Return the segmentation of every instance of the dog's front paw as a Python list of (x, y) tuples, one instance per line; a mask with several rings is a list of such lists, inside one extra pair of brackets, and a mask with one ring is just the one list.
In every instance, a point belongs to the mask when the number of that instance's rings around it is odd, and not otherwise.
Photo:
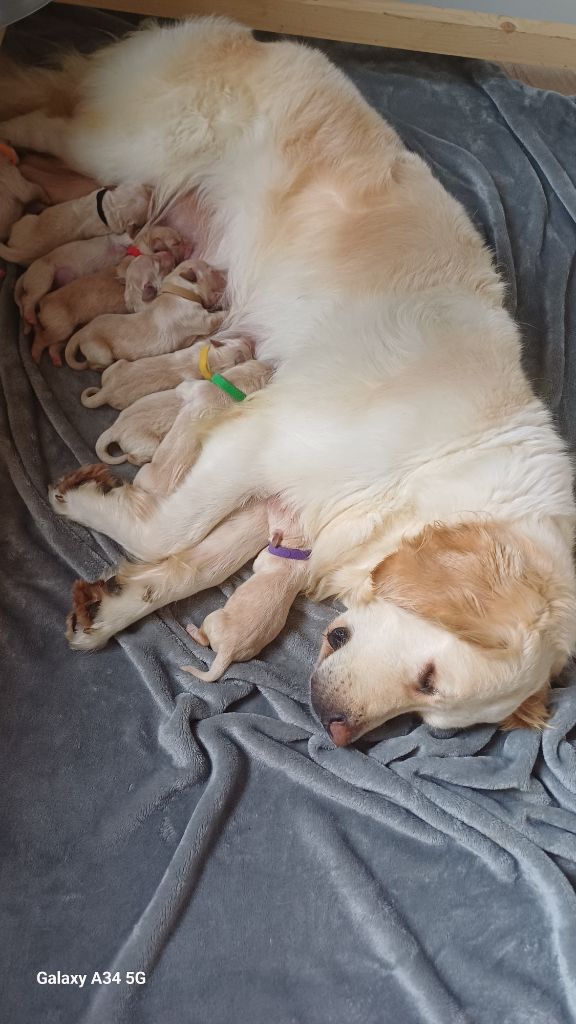
[(62, 478), (49, 490), (49, 499), (54, 511), (61, 515), (68, 516), (73, 515), (71, 498), (78, 490), (89, 488), (94, 494), (105, 495), (115, 489), (123, 486), (124, 481), (112, 475), (107, 467), (102, 464), (86, 465)]
[(100, 579), (92, 583), (84, 580), (75, 581), (72, 592), (72, 608), (66, 620), (66, 637), (71, 647), (78, 650), (95, 650), (104, 646), (113, 634), (105, 625), (102, 604), (108, 598), (121, 592), (122, 586), (115, 575), (107, 580)]

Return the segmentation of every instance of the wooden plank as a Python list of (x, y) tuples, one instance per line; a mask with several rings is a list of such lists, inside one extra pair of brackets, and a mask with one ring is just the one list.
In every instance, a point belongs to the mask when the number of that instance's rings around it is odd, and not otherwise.
[(401, 2), (397, 0), (57, 0), (61, 2), (174, 18), (192, 15), (221, 14), (235, 18), (256, 29), (289, 34), (334, 39), (380, 46), (553, 67), (576, 68), (576, 25), (521, 19), (490, 14)]

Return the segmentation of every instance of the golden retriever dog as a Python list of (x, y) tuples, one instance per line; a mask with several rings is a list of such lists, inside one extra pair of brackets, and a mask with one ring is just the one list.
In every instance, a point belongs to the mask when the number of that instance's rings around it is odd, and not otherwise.
[[(70, 367), (81, 370), (88, 368), (99, 369), (110, 365), (117, 359), (135, 360), (142, 357), (170, 353), (189, 346), (198, 338), (212, 335), (222, 324), (225, 314), (218, 312), (209, 312), (207, 307), (215, 306), (221, 296), (224, 282), (221, 274), (201, 260), (186, 260), (166, 277), (157, 296), (146, 309), (130, 317), (99, 316), (72, 337), (66, 347), (65, 358)], [(77, 358), (80, 351), (84, 358)]]
[[(118, 410), (125, 409), (144, 396), (175, 388), (184, 381), (201, 380), (202, 376), (199, 366), (200, 354), (206, 345), (206, 341), (199, 341), (185, 349), (163, 355), (147, 357), (132, 362), (121, 358), (103, 371), (100, 387), (89, 387), (82, 392), (81, 401), (87, 407), (93, 408), (108, 404)], [(218, 344), (210, 346), (209, 363), (211, 371), (220, 373), (248, 360), (252, 354), (251, 342), (245, 338), (227, 338)]]
[(13, 225), (7, 244), (0, 246), (0, 256), (8, 261), (27, 266), (35, 260), (67, 242), (108, 234), (119, 234), (128, 233), (131, 237), (147, 220), (150, 192), (145, 186), (128, 184), (115, 188), (98, 190), (82, 197), (49, 207), (38, 214), (27, 214)]
[(25, 207), (33, 202), (46, 202), (47, 198), (42, 188), (23, 177), (19, 168), (17, 155), (13, 149), (0, 141), (0, 242), (4, 242), (8, 238), (11, 229), (15, 222), (20, 218)]
[(223, 607), (208, 615), (199, 628), (192, 624), (187, 626), (188, 633), (202, 646), (210, 646), (217, 656), (208, 670), (200, 670), (192, 666), (185, 666), (183, 670), (206, 682), (217, 681), (233, 662), (247, 661), (255, 657), (278, 636), (286, 623), (290, 609), (296, 596), (306, 588), (308, 550), (297, 518), (273, 499), (268, 504), (270, 546), (259, 553), (253, 565), (253, 575), (236, 590)]
[(77, 586), (68, 637), (74, 649), (95, 650), (125, 626), (229, 571), (261, 550), (261, 525), (243, 503), (277, 495), (295, 510), (310, 546), (308, 593), (316, 598), (337, 597), (347, 608), (328, 628), (312, 683), (312, 704), (335, 743), (346, 744), (404, 711), (415, 712), (434, 727), (455, 728), (480, 722), (543, 725), (550, 679), (563, 668), (576, 642), (576, 588), (572, 557), (575, 517), (572, 465), (548, 411), (525, 379), (518, 328), (502, 304), (504, 290), (485, 244), (462, 208), (323, 54), (292, 41), (258, 42), (246, 28), (221, 19), (197, 19), (166, 27), (150, 26), (74, 67), (74, 109), (43, 110), (45, 90), (38, 88), (38, 108), (0, 124), (0, 134), (12, 143), (55, 152), (75, 169), (112, 183), (140, 182), (153, 186), (156, 209), (177, 210), (183, 198), (194, 195), (197, 256), (227, 271), (227, 319), (221, 332), (254, 336), (256, 356), (278, 366), (271, 383), (219, 418), (203, 437), (201, 454), (173, 492), (161, 496), (114, 478), (105, 467), (83, 467), (51, 489), (54, 511), (113, 538), (141, 563), (120, 568), (118, 588), (100, 582)]
[[(143, 465), (152, 459), (161, 442), (170, 431), (184, 405), (188, 409), (190, 421), (200, 419), (232, 403), (234, 398), (210, 381), (188, 381), (180, 384), (174, 389), (151, 394), (141, 398), (120, 413), (113, 425), (103, 432), (97, 440), (95, 448), (97, 457), (108, 464), (119, 464), (127, 461), (135, 465)], [(247, 396), (265, 385), (272, 375), (272, 368), (266, 364), (252, 360), (231, 368), (225, 378)], [(192, 450), (194, 446), (194, 431), (190, 432), (189, 439), (190, 454), (188, 465), (192, 464)], [(169, 457), (166, 451), (170, 442), (164, 450), (160, 460), (161, 467)], [(114, 444), (121, 449), (121, 454), (111, 454), (110, 449)]]

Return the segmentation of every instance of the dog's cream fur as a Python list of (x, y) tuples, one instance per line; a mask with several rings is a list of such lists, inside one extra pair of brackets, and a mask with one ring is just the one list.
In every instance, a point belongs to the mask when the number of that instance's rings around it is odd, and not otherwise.
[[(203, 19), (137, 33), (75, 69), (74, 96), (81, 100), (74, 113), (49, 118), (41, 109), (0, 126), (11, 143), (55, 151), (78, 169), (110, 182), (140, 181), (156, 187), (156, 204), (198, 188), (197, 255), (228, 271), (229, 317), (222, 332), (255, 336), (257, 356), (279, 364), (274, 379), (206, 437), (200, 457), (177, 489), (163, 499), (131, 485), (115, 486), (90, 468), (63, 481), (51, 494), (55, 511), (111, 536), (147, 564), (128, 574), (123, 589), (90, 602), (89, 623), (79, 595), (70, 641), (76, 648), (94, 649), (124, 625), (191, 591), (195, 544), (252, 495), (280, 495), (297, 510), (312, 545), (310, 591), (318, 597), (336, 595), (348, 605), (338, 627), (349, 642), (325, 650), (314, 679), (314, 703), (337, 742), (346, 742), (404, 710), (415, 710), (436, 726), (459, 726), (481, 721), (542, 722), (542, 694), (568, 657), (576, 638), (576, 610), (572, 547), (575, 513), (570, 462), (543, 403), (534, 396), (521, 367), (519, 332), (503, 306), (503, 288), (485, 246), (461, 207), (321, 53), (291, 42), (259, 43), (246, 30), (226, 21)], [(437, 559), (450, 567), (450, 588), (438, 587)], [(418, 563), (404, 553), (417, 536), (424, 539)], [(465, 623), (452, 611), (462, 598)]]
[(38, 214), (27, 214), (13, 225), (6, 245), (0, 245), (0, 256), (8, 261), (28, 266), (33, 261), (67, 242), (109, 234), (122, 234), (126, 232), (132, 236), (146, 222), (150, 198), (150, 191), (145, 186), (128, 184), (107, 191), (103, 196), (102, 205), (107, 224), (98, 216), (96, 199), (97, 191), (88, 195), (49, 207)]
[[(194, 430), (189, 428), (195, 421), (229, 405), (233, 400), (228, 394), (209, 381), (185, 381), (172, 390), (153, 393), (141, 398), (120, 413), (113, 425), (103, 432), (98, 439), (95, 448), (98, 458), (109, 464), (119, 464), (127, 461), (135, 465), (141, 465), (151, 461), (162, 440), (166, 439), (182, 409), (187, 406), (189, 423), (187, 469), (195, 460)], [(246, 394), (252, 393), (265, 385), (272, 375), (272, 368), (266, 364), (252, 360), (231, 368), (226, 375), (227, 379)], [(159, 466), (163, 469), (173, 465), (180, 434), (180, 429), (167, 441), (159, 460)], [(111, 454), (110, 447), (115, 444), (122, 449), (120, 454)], [(177, 457), (179, 470), (181, 473), (181, 459)]]
[[(143, 357), (168, 353), (190, 346), (198, 337), (209, 336), (219, 329), (224, 319), (224, 313), (209, 312), (205, 307), (213, 306), (222, 291), (223, 281), (221, 275), (201, 260), (186, 260), (165, 278), (165, 286), (174, 286), (189, 296), (162, 291), (146, 308), (133, 316), (121, 318), (106, 316), (99, 316), (71, 338), (65, 350), (66, 363), (74, 369), (101, 368), (108, 366), (117, 359), (135, 360)], [(84, 355), (84, 361), (78, 358), (79, 351)]]

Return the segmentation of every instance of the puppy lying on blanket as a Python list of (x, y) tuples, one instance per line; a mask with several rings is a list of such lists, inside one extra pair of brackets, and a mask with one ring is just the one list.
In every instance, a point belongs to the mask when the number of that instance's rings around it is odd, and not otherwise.
[[(90, 387), (82, 391), (81, 400), (83, 405), (93, 408), (107, 404), (118, 410), (125, 409), (145, 396), (175, 388), (184, 381), (203, 379), (199, 367), (199, 355), (206, 344), (203, 340), (186, 349), (164, 355), (147, 357), (130, 362), (122, 358), (103, 371), (100, 388)], [(244, 337), (223, 340), (212, 344), (210, 350), (210, 365), (212, 372), (220, 373), (249, 359), (253, 353), (251, 343)]]
[[(234, 399), (215, 384), (208, 381), (189, 381), (180, 384), (173, 390), (150, 394), (140, 399), (120, 413), (114, 424), (100, 435), (95, 447), (98, 458), (109, 464), (119, 464), (127, 461), (135, 465), (142, 465), (150, 461), (162, 441), (170, 431), (183, 407), (188, 406), (191, 420), (199, 419), (231, 403)], [(260, 389), (270, 378), (273, 369), (266, 364), (251, 360), (246, 363), (232, 367), (225, 378), (245, 395)], [(119, 455), (112, 455), (109, 449), (114, 443), (123, 449)], [(191, 452), (195, 447), (193, 437), (188, 433), (187, 442)], [(165, 450), (160, 458), (163, 463), (166, 454)]]
[[(99, 316), (71, 338), (66, 348), (65, 356), (67, 364), (75, 369), (102, 368), (121, 358), (130, 360), (178, 350), (189, 346), (199, 337), (209, 336), (217, 331), (225, 317), (224, 313), (210, 313), (206, 307), (213, 307), (222, 295), (224, 280), (221, 274), (200, 260), (188, 260), (179, 265), (164, 281), (160, 295), (151, 303), (149, 308), (128, 318)], [(85, 360), (78, 360), (78, 351), (84, 355)]]
[(60, 350), (75, 328), (105, 313), (115, 315), (131, 311), (126, 301), (126, 291), (133, 301), (152, 288), (151, 298), (155, 294), (158, 283), (173, 265), (173, 259), (169, 253), (160, 253), (153, 256), (141, 256), (136, 259), (123, 259), (119, 265), (78, 279), (50, 293), (40, 302), (36, 317), (37, 324), (32, 350), (32, 358), (38, 362), (44, 349), (48, 348), (50, 356), (55, 365), (61, 365)]
[(192, 666), (185, 666), (183, 670), (206, 682), (217, 681), (232, 662), (247, 661), (255, 657), (278, 636), (286, 623), (290, 609), (297, 595), (305, 589), (307, 584), (309, 551), (298, 519), (273, 499), (268, 504), (271, 544), (260, 553), (253, 564), (253, 575), (235, 591), (224, 606), (207, 616), (200, 629), (191, 623), (186, 630), (200, 645), (211, 647), (217, 655), (209, 669), (202, 671)]
[(41, 299), (48, 293), (84, 276), (90, 275), (119, 263), (131, 241), (130, 236), (126, 234), (120, 235), (113, 234), (89, 239), (70, 242), (58, 247), (51, 252), (31, 263), (27, 270), (17, 280), (14, 293), (14, 297), (27, 328), (36, 324), (36, 308)]
[(22, 175), (17, 165), (18, 159), (15, 151), (4, 143), (0, 143), (0, 241), (4, 241), (8, 237), (12, 225), (21, 217), (23, 209), (29, 204), (38, 201), (46, 201), (46, 197), (41, 187), (26, 180)]
[(35, 259), (70, 241), (108, 234), (121, 234), (127, 231), (131, 236), (146, 222), (151, 191), (141, 185), (123, 185), (113, 189), (101, 189), (86, 196), (50, 207), (38, 214), (28, 214), (14, 224), (7, 245), (0, 245), (0, 256), (9, 261), (27, 266)]

